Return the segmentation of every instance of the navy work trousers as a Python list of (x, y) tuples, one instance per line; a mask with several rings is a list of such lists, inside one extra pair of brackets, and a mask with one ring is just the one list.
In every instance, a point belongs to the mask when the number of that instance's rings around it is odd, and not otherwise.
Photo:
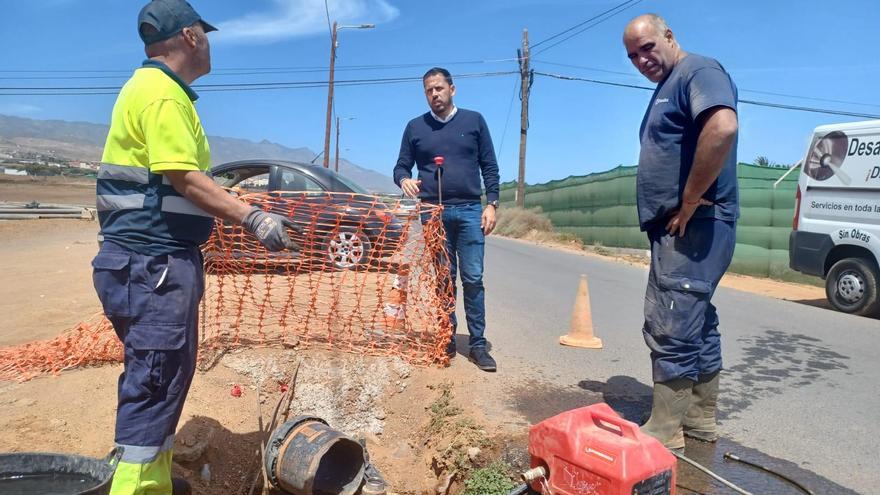
[(735, 244), (735, 223), (711, 218), (690, 219), (683, 237), (670, 236), (665, 229), (665, 223), (649, 229), (647, 233), (651, 247), (651, 263), (645, 299), (643, 336), (651, 352), (653, 382), (663, 382), (678, 378), (686, 378), (697, 381), (701, 375), (708, 375), (721, 369), (722, 365), (719, 321), (716, 309), (711, 300), (717, 286), (732, 260)]
[(204, 290), (204, 274), (201, 254), (197, 247), (158, 256), (143, 255), (109, 242), (104, 242), (93, 262), (93, 282), (106, 315), (111, 322), (117, 335), (124, 345), (124, 370), (118, 380), (118, 404), (115, 435), (116, 444), (124, 447), (122, 462), (137, 464), (151, 463), (160, 455), (171, 450), (177, 424), (195, 371), (198, 339), (198, 306)]

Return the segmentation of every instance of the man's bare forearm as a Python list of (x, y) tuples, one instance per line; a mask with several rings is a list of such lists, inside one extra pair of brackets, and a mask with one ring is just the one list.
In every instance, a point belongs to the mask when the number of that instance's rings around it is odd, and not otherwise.
[(215, 216), (232, 222), (240, 224), (251, 209), (249, 205), (237, 200), (226, 191), (215, 183), (211, 178), (202, 172), (192, 171), (169, 170), (163, 172), (169, 179), (176, 191), (188, 199), (198, 207)]
[(706, 117), (698, 140), (693, 164), (683, 194), (683, 201), (692, 204), (698, 202), (706, 191), (718, 177), (730, 152), (736, 137), (738, 126), (736, 113), (732, 109), (725, 107), (721, 107), (714, 109), (709, 109), (710, 114)]

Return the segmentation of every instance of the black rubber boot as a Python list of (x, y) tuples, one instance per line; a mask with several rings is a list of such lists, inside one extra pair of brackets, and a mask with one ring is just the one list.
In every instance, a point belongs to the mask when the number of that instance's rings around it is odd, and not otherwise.
[(686, 413), (683, 423), (683, 433), (688, 437), (707, 442), (714, 442), (718, 439), (716, 417), (716, 410), (719, 387), (719, 371), (709, 375), (701, 376), (699, 381), (693, 387), (691, 404)]
[(172, 478), (172, 495), (191, 495), (192, 491), (190, 484), (186, 480), (182, 478)]
[(682, 427), (683, 420), (691, 401), (692, 390), (694, 381), (684, 378), (679, 378), (665, 382), (658, 382), (654, 384), (651, 416), (647, 422), (641, 427), (642, 432), (650, 435), (657, 439), (667, 448), (673, 450), (682, 450), (685, 445)]

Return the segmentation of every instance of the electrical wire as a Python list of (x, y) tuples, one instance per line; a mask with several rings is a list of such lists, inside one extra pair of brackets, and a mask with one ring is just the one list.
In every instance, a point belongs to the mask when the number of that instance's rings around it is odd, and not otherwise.
[[(103, 74), (118, 74), (120, 75), (62, 76), (6, 76), (0, 75), (0, 80), (70, 80), (93, 79), (117, 79), (124, 80), (131, 76), (132, 70), (80, 71), (48, 71), (0, 70), (0, 74), (48, 74), (82, 73)], [(333, 69), (337, 72), (378, 70), (390, 70), (394, 69), (439, 66), (473, 65), (505, 63), (518, 60), (515, 58), (503, 58), (480, 60), (412, 63), (399, 64), (343, 65), (338, 65)], [(322, 66), (295, 66), (281, 67), (262, 67), (213, 69), (211, 73), (203, 77), (209, 78), (242, 75), (260, 75), (310, 73), (326, 73), (330, 67)]]
[(614, 82), (595, 79), (577, 77), (536, 71), (535, 74), (547, 77), (563, 80), (587, 82), (592, 83), (611, 86), (647, 90), (653, 91), (655, 88), (647, 86)]
[(332, 38), (332, 28), (331, 24), (329, 11), (328, 0), (324, 0), (325, 10), (327, 23), (328, 25), (328, 29), (330, 33), (330, 34)]
[(569, 64), (539, 60), (532, 58), (532, 63), (539, 63), (549, 65), (565, 67), (570, 68), (574, 68), (586, 70), (606, 73), (619, 75), (630, 76), (634, 76), (634, 74), (629, 72), (616, 71), (612, 70), (598, 68), (592, 67)]
[(880, 108), (880, 104), (875, 104), (860, 102), (833, 99), (817, 97), (812, 97), (765, 91), (740, 88), (739, 91), (760, 94), (785, 97), (788, 98), (817, 101), (854, 105)]
[(797, 481), (789, 477), (764, 466), (741, 458), (730, 452), (726, 452), (723, 456), (723, 458), (739, 462), (757, 469), (762, 470), (779, 478), (791, 484), (799, 489), (807, 495), (814, 495), (812, 491)]
[[(832, 115), (855, 117), (869, 119), (880, 119), (880, 115), (836, 110), (783, 104), (777, 103), (742, 99), (738, 99), (738, 103), (774, 108)], [(562, 80), (577, 81), (611, 86), (654, 91), (656, 88), (645, 86), (607, 81), (548, 73), (540, 72), (534, 74)]]
[[(579, 35), (588, 30), (606, 21), (628, 9), (642, 2), (644, 0), (635, 0), (633, 4), (631, 0), (629, 2), (625, 2), (610, 10), (614, 10), (619, 8), (621, 9), (608, 15), (605, 18), (598, 20), (591, 24), (556, 42), (533, 53), (532, 56), (538, 55), (574, 37)], [(628, 5), (623, 5), (628, 3)]]
[(532, 50), (533, 49), (542, 44), (552, 40), (588, 23), (612, 11), (617, 9), (626, 4), (636, 1), (637, 4), (640, 0), (627, 0), (616, 6), (573, 26), (545, 39), (531, 45)]
[[(15, 86), (11, 87), (0, 87), (0, 96), (95, 96), (117, 94), (121, 86)], [(193, 85), (193, 88), (203, 92), (230, 91), (247, 91), (301, 89), (325, 87), (329, 81), (290, 81), (255, 83), (222, 83)], [(880, 115), (810, 107), (744, 99), (740, 99), (738, 103), (773, 108), (869, 119), (880, 119)], [(532, 71), (532, 74), (563, 80), (585, 82), (596, 84), (653, 91), (653, 87), (543, 72)], [(337, 87), (391, 84), (420, 81), (422, 77), (398, 77), (388, 78), (338, 80), (334, 82)], [(462, 79), (501, 76), (520, 73), (516, 71), (497, 71), (490, 72), (457, 74), (455, 78)], [(515, 58), (490, 61), (458, 62), (461, 63), (482, 63), (518, 60)], [(781, 96), (799, 98), (796, 96), (777, 93)], [(351, 66), (351, 68), (366, 68), (372, 66)], [(826, 100), (855, 104), (857, 102), (846, 102), (838, 100)], [(799, 97), (807, 99), (819, 98)], [(757, 92), (753, 90), (742, 90)]]
[[(517, 86), (522, 82), (516, 78), (514, 81), (513, 92), (510, 100), (506, 118), (505, 119), (505, 124), (497, 154), (499, 157), (503, 155), (503, 151), (505, 139), (509, 123), (513, 102), (517, 93)], [(501, 158), (498, 158), (499, 163)]]
[[(742, 92), (769, 95), (795, 99), (836, 103), (880, 108), (880, 104), (875, 104), (845, 100), (832, 99), (828, 98), (803, 96), (786, 93), (757, 90), (745, 88), (738, 88), (738, 92)], [(617, 71), (593, 67), (546, 61), (533, 59), (532, 62), (537, 63), (556, 66), (579, 69), (625, 76), (632, 77), (638, 77), (635, 73), (627, 72)]]
[[(22, 95), (33, 96), (112, 94), (117, 93), (122, 86), (74, 86), (70, 87), (62, 86), (52, 87), (0, 87), (0, 96)], [(326, 87), (329, 81), (289, 81), (258, 83), (229, 83), (193, 85), (192, 88), (201, 92), (224, 91), (246, 91), (280, 89), (298, 89), (305, 88)], [(407, 77), (364, 79), (336, 80), (333, 86), (354, 86), (401, 83), (421, 81), (421, 77), (405, 76)], [(464, 79), (502, 76), (520, 73), (517, 71), (499, 71), (495, 72), (469, 73), (455, 75), (456, 79)], [(25, 91), (40, 91), (33, 93), (29, 93)]]

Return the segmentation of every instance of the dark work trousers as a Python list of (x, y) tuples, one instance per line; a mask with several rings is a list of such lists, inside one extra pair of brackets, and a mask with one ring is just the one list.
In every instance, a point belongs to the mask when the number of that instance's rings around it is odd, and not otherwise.
[(697, 381), (700, 376), (713, 373), (721, 369), (722, 363), (718, 315), (711, 299), (720, 280), (731, 262), (735, 245), (735, 223), (711, 218), (690, 219), (683, 237), (670, 236), (665, 228), (665, 221), (647, 231), (651, 249), (651, 263), (645, 299), (643, 335), (651, 353), (654, 382), (663, 382), (682, 377)]
[(143, 255), (105, 241), (92, 263), (94, 284), (105, 313), (124, 345), (124, 370), (118, 380), (118, 404), (115, 435), (116, 444), (124, 447), (122, 462), (147, 466), (157, 460), (161, 453), (170, 456), (176, 427), (195, 371), (198, 339), (198, 306), (204, 290), (204, 274), (201, 254), (197, 247), (158, 256)]

